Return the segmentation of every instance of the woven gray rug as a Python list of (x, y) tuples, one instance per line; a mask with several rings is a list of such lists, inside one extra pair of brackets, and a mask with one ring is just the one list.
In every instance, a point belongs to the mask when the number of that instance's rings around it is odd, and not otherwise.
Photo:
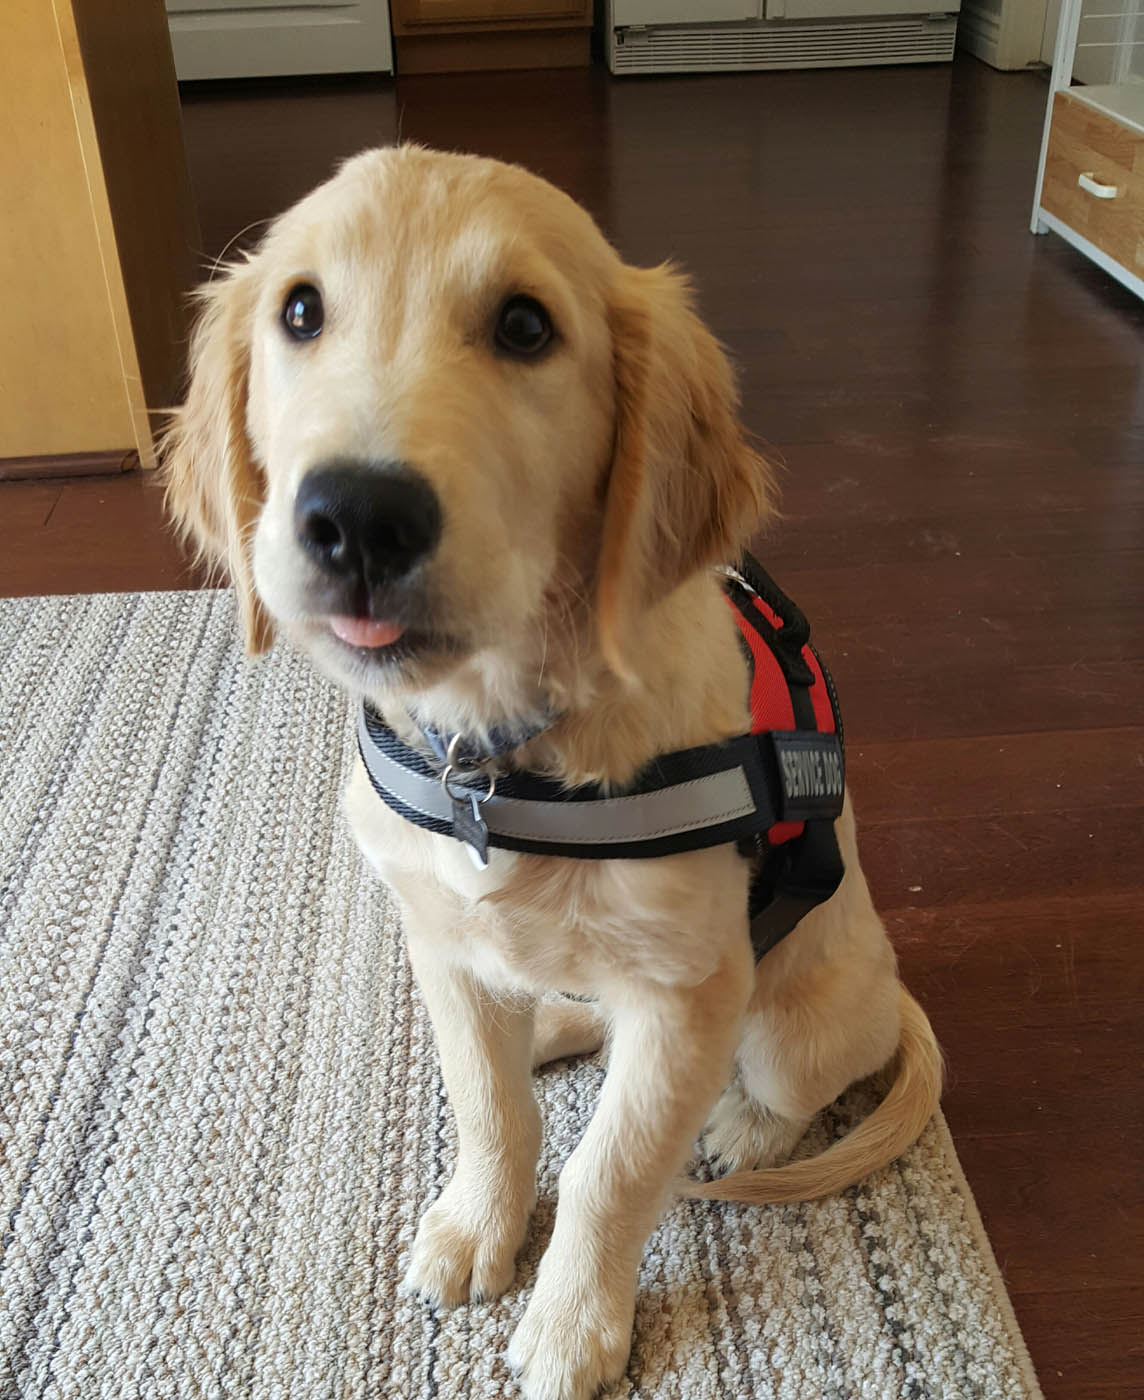
[[(0, 1395), (60, 1400), (240, 1397), (244, 1400), (511, 1397), (519, 1392), (501, 1359), (552, 1225), (557, 1170), (588, 1121), (603, 1073), (596, 1062), (551, 1067), (537, 1078), (546, 1127), (538, 1209), (513, 1290), (503, 1300), (438, 1316), (397, 1291), (417, 1219), (447, 1178), (455, 1145), (428, 1022), (414, 990), (392, 904), (360, 860), (339, 815), (339, 791), (353, 745), (346, 702), (283, 647), (255, 664), (239, 656), (230, 595), (211, 592), (3, 601), (0, 620)], [(903, 1162), (838, 1198), (798, 1208), (675, 1204), (645, 1251), (632, 1363), (615, 1395), (665, 1399), (1010, 1400), (1039, 1395), (1005, 1292), (943, 1123), (937, 1121)], [(859, 1090), (823, 1118), (813, 1148), (869, 1108)]]

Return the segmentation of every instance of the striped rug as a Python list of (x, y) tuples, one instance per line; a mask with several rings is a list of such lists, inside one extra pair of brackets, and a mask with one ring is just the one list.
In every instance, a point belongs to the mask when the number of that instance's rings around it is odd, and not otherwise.
[[(0, 602), (0, 1395), (61, 1400), (239, 1397), (243, 1400), (510, 1397), (519, 1394), (502, 1358), (553, 1223), (557, 1170), (588, 1120), (603, 1072), (596, 1062), (551, 1067), (537, 1078), (546, 1127), (538, 1208), (513, 1289), (503, 1300), (438, 1316), (398, 1291), (417, 1218), (445, 1182), (456, 1147), (429, 1026), (413, 987), (391, 899), (367, 874), (339, 815), (339, 792), (353, 744), (346, 702), (283, 647), (254, 664), (239, 656), (230, 595), (210, 592)], [(1039, 1394), (1002, 1285), (943, 1123), (937, 1121), (903, 1162), (840, 1197), (797, 1209), (675, 1204), (646, 1248), (631, 1366), (614, 1395), (681, 1400), (893, 1400), (1017, 1400)], [(815, 1141), (822, 1143), (869, 1107), (861, 1090), (823, 1117)]]

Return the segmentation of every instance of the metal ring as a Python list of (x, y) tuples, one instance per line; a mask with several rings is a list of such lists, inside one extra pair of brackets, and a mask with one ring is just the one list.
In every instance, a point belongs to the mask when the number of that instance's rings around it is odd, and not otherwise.
[(458, 747), (462, 737), (459, 730), (452, 737), (448, 745), (445, 757), (445, 761), (447, 769), (459, 767), (458, 760)]
[(453, 735), (448, 744), (444, 760), (446, 767), (452, 768), (461, 773), (475, 773), (484, 771), (485, 766), (490, 760), (475, 759), (470, 762), (464, 761), (459, 754), (458, 750), (463, 738), (462, 733), (458, 732)]
[[(459, 800), (464, 796), (471, 796), (475, 797), (479, 805), (483, 805), (494, 795), (496, 788), (496, 779), (494, 774), (479, 767), (469, 770), (463, 769), (454, 764), (448, 763), (444, 769), (441, 779), (446, 794), (453, 800)], [(450, 784), (450, 780), (454, 773), (463, 777), (478, 772), (483, 774), (489, 785), (487, 791), (482, 795), (477, 794), (470, 788), (466, 786), (459, 792), (455, 792)]]

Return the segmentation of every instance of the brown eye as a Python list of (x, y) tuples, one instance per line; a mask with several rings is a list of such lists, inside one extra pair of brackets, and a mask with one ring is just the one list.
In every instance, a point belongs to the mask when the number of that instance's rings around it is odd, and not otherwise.
[(324, 309), (319, 291), (312, 284), (302, 283), (293, 287), (286, 297), (283, 310), (283, 321), (290, 335), (299, 340), (313, 339), (321, 332), (324, 320)]
[(531, 297), (521, 295), (510, 298), (501, 308), (495, 334), (496, 343), (502, 349), (516, 356), (532, 356), (544, 349), (552, 337), (553, 327), (548, 312), (541, 303)]

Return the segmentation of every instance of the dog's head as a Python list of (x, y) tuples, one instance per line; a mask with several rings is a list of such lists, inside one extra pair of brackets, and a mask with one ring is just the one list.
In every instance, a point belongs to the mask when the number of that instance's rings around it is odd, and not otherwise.
[(262, 651), (280, 625), (338, 680), (373, 694), (423, 689), (484, 658), (537, 671), (554, 617), (573, 618), (613, 669), (623, 670), (626, 641), (643, 610), (694, 572), (733, 555), (766, 510), (770, 476), (738, 425), (733, 378), (719, 347), (691, 310), (687, 282), (672, 270), (625, 267), (581, 207), (542, 180), (498, 162), (404, 147), (364, 153), (277, 221), (256, 252), (207, 286), (192, 347), (190, 391), (167, 436), (164, 458), (170, 508), (201, 551), (226, 567), (237, 589), (248, 649)]

